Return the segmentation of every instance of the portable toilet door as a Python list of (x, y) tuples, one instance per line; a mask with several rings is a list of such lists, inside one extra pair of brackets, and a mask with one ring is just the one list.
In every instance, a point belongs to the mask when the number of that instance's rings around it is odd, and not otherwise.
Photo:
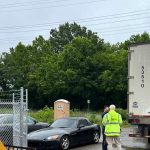
[(68, 117), (70, 116), (70, 102), (66, 100), (62, 99), (55, 101), (54, 104), (54, 120), (61, 118)]

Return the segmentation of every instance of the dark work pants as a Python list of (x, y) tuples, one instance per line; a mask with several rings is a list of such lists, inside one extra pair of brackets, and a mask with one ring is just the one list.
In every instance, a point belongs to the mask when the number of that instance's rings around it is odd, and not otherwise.
[(107, 145), (108, 145), (106, 141), (106, 137), (104, 133), (105, 129), (103, 126), (102, 131), (103, 137), (102, 146), (102, 150), (107, 150)]

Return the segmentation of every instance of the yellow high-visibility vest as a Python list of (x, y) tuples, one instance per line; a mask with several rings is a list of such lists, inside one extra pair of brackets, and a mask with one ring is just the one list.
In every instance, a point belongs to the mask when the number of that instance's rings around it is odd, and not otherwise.
[(122, 118), (120, 114), (113, 110), (111, 110), (106, 114), (105, 114), (103, 118), (102, 123), (105, 127), (105, 132), (103, 133), (107, 136), (120, 136), (121, 133), (120, 126), (122, 123)]
[(0, 140), (0, 150), (8, 150), (6, 148)]

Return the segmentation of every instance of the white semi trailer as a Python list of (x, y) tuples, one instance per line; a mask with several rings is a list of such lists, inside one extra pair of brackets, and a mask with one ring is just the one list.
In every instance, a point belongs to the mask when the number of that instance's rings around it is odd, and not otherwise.
[(134, 44), (129, 46), (128, 61), (128, 104), (129, 122), (132, 124), (137, 126), (136, 130), (135, 130), (128, 136), (136, 137), (140, 137), (147, 138), (149, 143), (150, 143), (150, 43), (141, 43), (139, 44)]

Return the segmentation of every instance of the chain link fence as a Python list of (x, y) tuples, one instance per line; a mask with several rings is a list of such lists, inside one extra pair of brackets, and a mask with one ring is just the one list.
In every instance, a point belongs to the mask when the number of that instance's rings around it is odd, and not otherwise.
[(27, 147), (27, 121), (28, 95), (28, 91), (21, 88), (20, 90), (6, 91), (0, 91), (0, 140), (6, 145), (22, 146)]

